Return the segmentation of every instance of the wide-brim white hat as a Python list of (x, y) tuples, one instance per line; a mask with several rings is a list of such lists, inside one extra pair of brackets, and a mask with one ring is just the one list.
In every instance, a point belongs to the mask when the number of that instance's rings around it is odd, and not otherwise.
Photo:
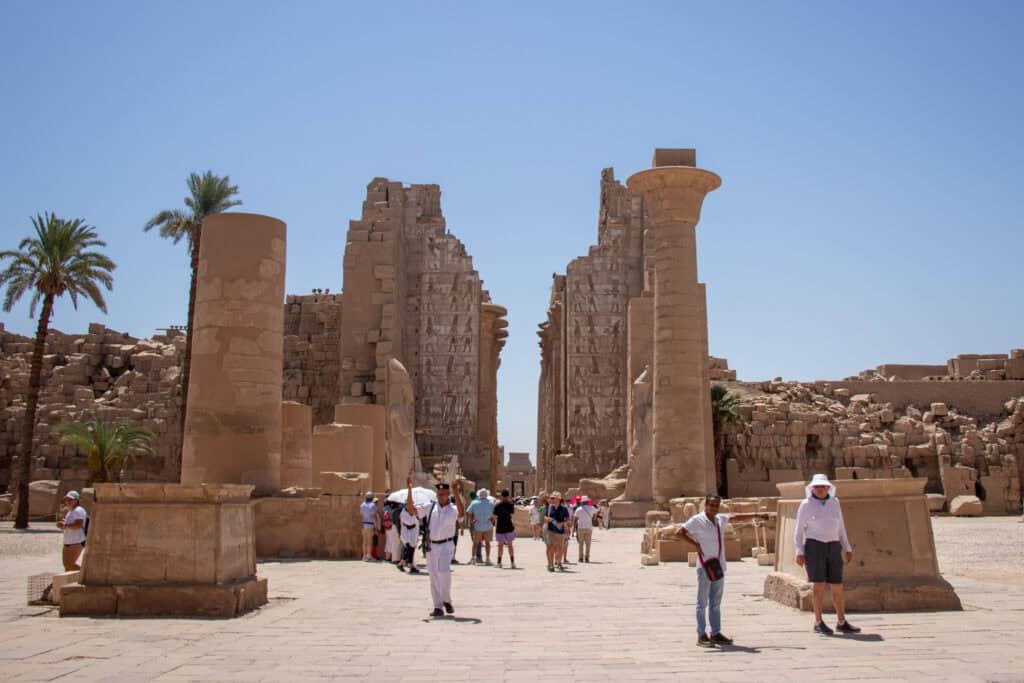
[(829, 486), (829, 495), (834, 497), (836, 489), (834, 484), (830, 482), (826, 474), (820, 473), (812, 475), (812, 480), (805, 488), (805, 495), (809, 498), (812, 494), (812, 489), (817, 486)]

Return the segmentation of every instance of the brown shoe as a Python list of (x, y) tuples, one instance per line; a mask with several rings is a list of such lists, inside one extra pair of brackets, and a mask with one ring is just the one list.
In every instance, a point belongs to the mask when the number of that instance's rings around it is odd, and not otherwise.
[(698, 647), (711, 648), (715, 646), (711, 639), (705, 634), (701, 634), (698, 638), (696, 643)]
[(710, 641), (716, 644), (730, 645), (734, 642), (732, 639), (727, 637), (720, 633), (710, 635)]

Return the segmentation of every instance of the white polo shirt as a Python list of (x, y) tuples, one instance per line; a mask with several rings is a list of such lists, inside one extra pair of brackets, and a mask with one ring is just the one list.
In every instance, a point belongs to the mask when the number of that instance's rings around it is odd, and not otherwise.
[[(76, 545), (86, 541), (86, 535), (84, 529), (84, 524), (88, 516), (84, 508), (80, 504), (67, 513), (64, 519), (64, 545)], [(80, 520), (83, 522), (83, 527), (71, 528), (66, 526)]]
[(691, 537), (699, 543), (701, 552), (705, 561), (717, 556), (724, 572), (726, 565), (726, 556), (724, 544), (724, 530), (728, 522), (728, 515), (718, 513), (713, 522), (702, 511), (681, 525)]

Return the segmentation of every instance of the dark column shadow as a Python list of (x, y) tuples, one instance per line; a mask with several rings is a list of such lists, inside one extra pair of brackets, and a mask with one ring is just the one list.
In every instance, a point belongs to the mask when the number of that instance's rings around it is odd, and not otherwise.
[(761, 653), (761, 649), (758, 647), (754, 647), (732, 644), (728, 645), (724, 644), (716, 644), (716, 647), (707, 649), (711, 651), (728, 652), (737, 652), (753, 654), (757, 654)]
[(831, 637), (836, 639), (847, 640), (852, 640), (866, 642), (881, 642), (885, 639), (879, 634), (858, 633), (856, 634), (842, 634), (838, 633)]

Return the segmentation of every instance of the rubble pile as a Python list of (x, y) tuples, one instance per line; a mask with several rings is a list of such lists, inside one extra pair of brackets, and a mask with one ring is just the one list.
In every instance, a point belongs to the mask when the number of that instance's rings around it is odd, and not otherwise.
[[(165, 481), (175, 477), (180, 440), (179, 430), (181, 369), (185, 338), (179, 332), (141, 340), (94, 323), (85, 335), (69, 335), (51, 329), (46, 343), (34, 440), (33, 480), (61, 480), (66, 488), (83, 487), (90, 479), (86, 456), (70, 445), (61, 445), (54, 426), (62, 422), (90, 422), (96, 414), (109, 422), (122, 421), (152, 430), (155, 434), (153, 455), (133, 458), (126, 466), (124, 478), (136, 481)], [(7, 487), (11, 480), (11, 464), (21, 438), (34, 339), (5, 331), (0, 327), (0, 486)]]
[(942, 402), (896, 410), (891, 403), (879, 403), (872, 393), (849, 395), (848, 389), (832, 388), (826, 383), (808, 384), (774, 381), (761, 384), (761, 394), (745, 396), (741, 412), (745, 422), (726, 426), (726, 450), (730, 496), (772, 495), (775, 483), (809, 478), (813, 472), (834, 472), (836, 478), (877, 478), (926, 477), (928, 492), (944, 494), (947, 504), (960, 495), (975, 495), (983, 502), (985, 514), (1020, 514), (1020, 463), (1024, 458), (1024, 397), (1007, 401), (1004, 416), (983, 424), (978, 418), (962, 414)]

